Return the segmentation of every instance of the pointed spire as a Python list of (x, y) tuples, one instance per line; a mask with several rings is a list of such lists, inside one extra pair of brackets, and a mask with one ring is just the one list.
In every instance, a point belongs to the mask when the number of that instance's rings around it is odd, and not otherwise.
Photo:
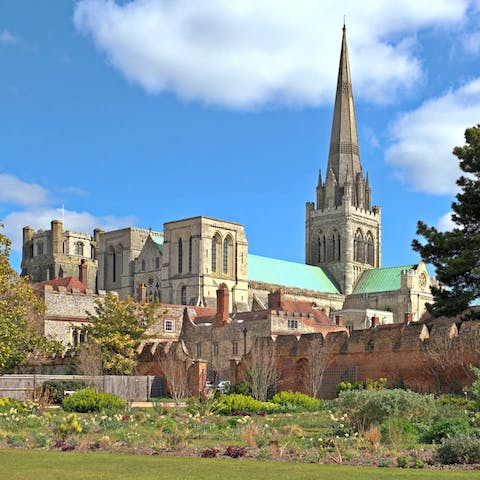
[(322, 178), (322, 174), (321, 169), (319, 169), (319, 173), (317, 187), (321, 187), (323, 185)]
[(331, 135), (328, 163), (328, 169), (332, 170), (340, 186), (343, 186), (348, 180), (353, 184), (359, 172), (361, 175), (362, 169), (359, 153), (356, 120), (352, 88), (345, 23), (344, 22), (343, 29), (342, 44), (340, 58), (334, 111)]

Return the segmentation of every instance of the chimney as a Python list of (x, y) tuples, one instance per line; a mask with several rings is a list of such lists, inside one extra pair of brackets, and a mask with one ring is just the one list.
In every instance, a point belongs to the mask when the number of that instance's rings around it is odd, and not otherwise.
[(343, 315), (336, 315), (335, 318), (335, 324), (338, 326), (343, 326), (344, 324)]
[(223, 282), (219, 287), (217, 291), (217, 310), (214, 321), (214, 326), (218, 327), (223, 326), (229, 322), (229, 293), (228, 288)]
[(146, 288), (144, 283), (142, 282), (139, 286), (137, 290), (137, 298), (139, 302), (146, 302)]
[(79, 280), (83, 285), (87, 286), (88, 284), (88, 277), (87, 273), (88, 268), (86, 263), (86, 259), (82, 259), (80, 264), (79, 267)]
[(379, 317), (375, 316), (373, 316), (371, 320), (371, 328), (376, 328), (379, 324)]
[(100, 248), (100, 237), (104, 232), (104, 230), (100, 228), (95, 228), (94, 231), (93, 242), (94, 240), (94, 259), (98, 259), (98, 252)]
[(278, 310), (283, 310), (284, 302), (284, 295), (281, 289), (279, 289), (274, 292), (269, 293), (268, 296), (268, 307), (269, 309)]
[(404, 315), (404, 323), (405, 325), (409, 325), (412, 321), (413, 316), (411, 312), (405, 312)]

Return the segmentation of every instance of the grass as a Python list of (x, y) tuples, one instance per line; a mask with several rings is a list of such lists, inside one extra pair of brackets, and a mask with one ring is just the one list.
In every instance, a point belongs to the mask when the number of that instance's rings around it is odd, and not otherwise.
[(290, 463), (258, 462), (235, 460), (165, 457), (96, 453), (66, 453), (51, 451), (42, 451), (3, 449), (0, 453), (0, 479), (17, 480), (57, 480), (61, 478), (88, 480), (88, 479), (103, 480), (113, 479), (118, 480), (150, 480), (155, 477), (164, 480), (194, 479), (199, 480), (224, 479), (227, 474), (230, 480), (250, 478), (275, 479), (282, 478), (338, 480), (430, 479), (468, 480), (478, 478), (478, 472), (461, 470), (447, 471), (385, 469), (331, 465), (295, 464)]

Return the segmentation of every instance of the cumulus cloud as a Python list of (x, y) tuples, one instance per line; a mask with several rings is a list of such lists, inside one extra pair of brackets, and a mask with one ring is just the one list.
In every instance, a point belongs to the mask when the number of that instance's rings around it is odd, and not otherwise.
[(451, 153), (454, 146), (464, 144), (464, 129), (478, 123), (480, 118), (480, 78), (468, 83), (456, 90), (449, 91), (443, 96), (426, 101), (417, 109), (402, 115), (391, 126), (392, 143), (386, 152), (386, 161), (395, 166), (397, 175), (415, 190), (433, 194), (453, 194), (457, 192), (456, 180), (460, 175), (460, 171), (457, 158)]
[(73, 231), (93, 233), (94, 228), (102, 228), (106, 230), (113, 230), (135, 225), (135, 218), (129, 216), (123, 217), (116, 217), (111, 215), (97, 216), (85, 211), (64, 210), (53, 207), (53, 199), (43, 187), (33, 183), (27, 183), (11, 175), (1, 174), (0, 179), (0, 202), (12, 204), (13, 208), (0, 220), (4, 225), (3, 231), (12, 241), (12, 251), (22, 251), (22, 228), (29, 225), (36, 230), (50, 228), (50, 222), (55, 219), (64, 219), (64, 229)]
[(0, 202), (18, 205), (32, 205), (45, 204), (50, 202), (49, 194), (44, 188), (34, 183), (28, 183), (21, 180), (14, 176), (7, 174), (0, 174)]
[(438, 230), (444, 232), (453, 230), (454, 228), (458, 228), (458, 225), (453, 222), (452, 217), (452, 212), (448, 212), (438, 219), (436, 227)]
[(171, 91), (183, 98), (199, 100), (233, 108), (250, 108), (272, 103), (315, 105), (331, 101), (339, 53), (340, 29), (344, 13), (348, 13), (349, 43), (356, 95), (382, 104), (392, 101), (400, 91), (411, 88), (422, 77), (421, 64), (414, 54), (416, 31), (433, 26), (450, 26), (463, 21), (471, 3), (467, 0), (397, 0), (393, 9), (390, 0), (367, 1), (303, 0), (244, 0), (237, 2), (222, 0), (171, 0), (167, 1), (141, 0), (120, 3), (110, 0), (80, 0), (75, 6), (74, 21), (77, 29), (92, 38), (97, 47), (105, 53), (110, 63), (128, 79), (152, 93)]

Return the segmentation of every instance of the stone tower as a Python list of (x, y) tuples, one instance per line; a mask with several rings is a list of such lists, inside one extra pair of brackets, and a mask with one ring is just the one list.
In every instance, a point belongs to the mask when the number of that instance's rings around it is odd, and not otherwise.
[(330, 144), (326, 176), (324, 181), (320, 172), (316, 192), (316, 202), (306, 202), (306, 263), (323, 267), (328, 271), (338, 284), (342, 293), (350, 294), (358, 278), (365, 269), (381, 267), (381, 207), (371, 206), (371, 191), (368, 176), (364, 177), (359, 152), (356, 121), (345, 27), (344, 25)]

